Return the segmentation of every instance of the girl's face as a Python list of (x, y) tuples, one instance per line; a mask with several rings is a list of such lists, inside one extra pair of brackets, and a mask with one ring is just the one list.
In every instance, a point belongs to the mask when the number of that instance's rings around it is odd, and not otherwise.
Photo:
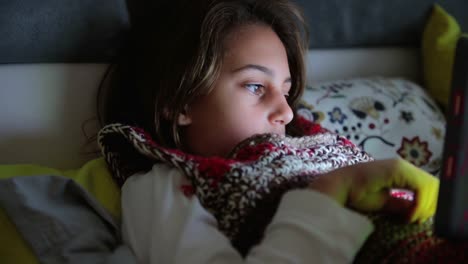
[(205, 156), (225, 156), (241, 141), (255, 134), (266, 133), (285, 134), (285, 126), (293, 119), (293, 113), (287, 102), (287, 98), (291, 85), (291, 79), (286, 51), (280, 39), (270, 27), (263, 25), (246, 25), (233, 30), (227, 37), (225, 43), (226, 50), (220, 75), (210, 93), (189, 105), (187, 111), (179, 116), (178, 123), (184, 127), (183, 141), (189, 152)]

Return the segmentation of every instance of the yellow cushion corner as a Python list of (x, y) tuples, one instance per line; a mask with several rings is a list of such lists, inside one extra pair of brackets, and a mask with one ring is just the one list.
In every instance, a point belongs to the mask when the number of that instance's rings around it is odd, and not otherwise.
[(93, 195), (102, 206), (116, 219), (120, 221), (121, 210), (120, 199), (120, 189), (114, 181), (105, 161), (104, 158), (98, 158), (88, 162), (79, 169), (62, 171), (62, 175), (73, 179)]
[(432, 12), (425, 26), (422, 38), (422, 47), (423, 73), (425, 84), (431, 96), (446, 108), (447, 106), (450, 94), (450, 89), (455, 52), (457, 41), (461, 34), (461, 30), (455, 18), (448, 13), (438, 4), (434, 4)]
[[(120, 221), (121, 208), (120, 205), (120, 190), (116, 184), (112, 179), (111, 175), (103, 158), (98, 158), (88, 162), (78, 169), (70, 170), (60, 170), (43, 166), (30, 164), (0, 165), (0, 179), (4, 179), (21, 176), (52, 175), (63, 176), (74, 180), (93, 195), (100, 204), (116, 219)], [(38, 263), (37, 259), (29, 245), (23, 239), (2, 208), (0, 208), (0, 255), (1, 263), (25, 263), (29, 264)]]
[(24, 241), (14, 225), (9, 219), (7, 215), (0, 206), (0, 263), (15, 263), (34, 264), (39, 263), (35, 255), (29, 245)]

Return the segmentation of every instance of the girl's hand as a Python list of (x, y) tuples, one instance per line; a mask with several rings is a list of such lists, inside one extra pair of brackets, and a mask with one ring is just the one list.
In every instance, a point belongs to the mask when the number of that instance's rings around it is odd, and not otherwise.
[[(323, 193), (333, 198), (342, 204), (364, 212), (385, 211), (402, 215), (410, 222), (422, 222), (434, 215), (436, 209), (439, 186), (439, 180), (435, 177), (402, 159), (393, 159), (389, 160), (382, 160), (354, 165), (338, 169), (327, 174), (315, 180), (310, 184), (310, 188)], [(415, 193), (415, 200), (411, 202), (390, 197), (390, 188), (402, 188), (410, 190)]]

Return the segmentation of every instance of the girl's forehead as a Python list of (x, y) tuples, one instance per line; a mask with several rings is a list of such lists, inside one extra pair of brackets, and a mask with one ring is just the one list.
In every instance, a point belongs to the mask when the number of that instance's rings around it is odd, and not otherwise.
[(259, 32), (268, 31), (270, 31), (274, 33), (273, 29), (269, 26), (265, 24), (261, 23), (248, 23), (246, 24), (237, 25), (228, 30), (228, 31), (224, 39), (224, 40), (228, 45), (230, 43), (246, 37), (252, 38), (258, 35)]
[(229, 33), (224, 44), (224, 49), (223, 64), (241, 64), (257, 62), (268, 64), (279, 61), (285, 63), (285, 67), (287, 67), (287, 57), (286, 50), (281, 40), (271, 27), (261, 24), (251, 24), (238, 27)]
[(238, 26), (229, 32), (224, 41), (224, 52), (225, 56), (231, 56), (234, 52), (236, 56), (240, 54), (249, 52), (251, 50), (256, 50), (260, 52), (263, 50), (271, 48), (284, 49), (284, 45), (276, 34), (271, 27), (261, 24), (250, 24), (248, 25)]

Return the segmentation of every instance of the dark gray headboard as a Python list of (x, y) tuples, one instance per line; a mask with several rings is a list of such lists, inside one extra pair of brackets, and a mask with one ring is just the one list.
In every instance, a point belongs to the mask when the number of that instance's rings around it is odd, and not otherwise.
[(430, 14), (431, 8), (434, 3), (438, 3), (446, 10), (455, 17), (463, 30), (468, 31), (468, 1), (463, 0), (347, 0), (294, 0), (302, 6), (309, 23), (311, 34), (310, 42), (311, 48), (337, 48), (361, 46), (385, 46), (398, 45), (419, 46), (424, 26)]
[(125, 37), (130, 25), (129, 17), (125, 0), (1, 0), (0, 5), (0, 63), (25, 63), (48, 62), (102, 62), (107, 61), (113, 56)]
[[(0, 63), (74, 62), (107, 62), (111, 60), (127, 35), (130, 25), (130, 18), (128, 9), (135, 1), (140, 2), (144, 0), (107, 0), (5, 0), (0, 2)], [(429, 14), (434, 1), (428, 0), (295, 0), (304, 10), (310, 26), (311, 36), (311, 48), (337, 48), (361, 46), (379, 46), (402, 45), (418, 46), (424, 24)], [(464, 30), (468, 31), (468, 0), (439, 0), (440, 4), (449, 12), (454, 15)], [(154, 4), (159, 0), (152, 0)]]

